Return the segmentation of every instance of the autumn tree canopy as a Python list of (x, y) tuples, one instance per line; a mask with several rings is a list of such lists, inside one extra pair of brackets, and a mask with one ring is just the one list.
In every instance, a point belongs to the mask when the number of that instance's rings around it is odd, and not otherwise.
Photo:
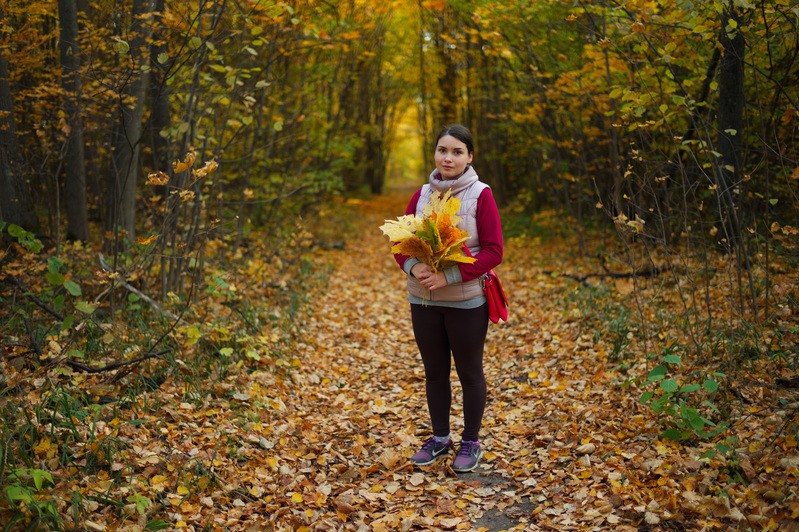
[[(334, 266), (324, 261), (328, 252), (365, 264), (364, 224), (381, 225), (351, 210), (408, 184), (420, 185), (428, 174), (436, 132), (446, 123), (463, 123), (476, 134), (475, 166), (502, 206), (508, 248), (526, 252), (513, 279), (522, 295), (556, 298), (558, 320), (525, 306), (525, 320), (557, 320), (545, 333), (555, 365), (561, 334), (570, 349), (611, 366), (574, 386), (598, 379), (624, 398), (642, 433), (657, 425), (672, 442), (701, 443), (727, 460), (702, 477), (693, 457), (680, 461), (683, 487), (720, 475), (753, 483), (751, 492), (730, 490), (747, 505), (749, 525), (796, 515), (795, 494), (783, 486), (764, 486), (739, 453), (734, 426), (761, 442), (771, 438), (783, 453), (796, 453), (795, 401), (777, 393), (742, 393), (743, 384), (777, 377), (791, 390), (795, 359), (796, 312), (795, 273), (799, 256), (799, 22), (795, 0), (385, 0), (57, 0), (5, 0), (0, 7), (0, 334), (0, 397), (3, 416), (0, 464), (2, 516), (59, 529), (70, 496), (75, 527), (97, 504), (108, 520), (137, 513), (151, 530), (167, 522), (150, 513), (156, 485), (171, 486), (163, 505), (208, 504), (182, 500), (184, 489), (221, 489), (230, 514), (265, 495), (270, 511), (312, 497), (321, 513), (287, 518), (288, 526), (358, 516), (352, 493), (314, 484), (274, 457), (258, 472), (294, 486), (288, 497), (226, 486), (210, 458), (178, 480), (179, 464), (156, 481), (149, 457), (168, 452), (156, 442), (173, 427), (153, 427), (146, 445), (136, 439), (135, 427), (171, 416), (175, 423), (195, 423), (185, 411), (209, 411), (207, 390), (263, 409), (242, 413), (224, 403), (227, 466), (253, 454), (232, 426), (245, 427), (263, 450), (299, 433), (314, 436), (306, 452), (319, 460), (337, 459), (310, 427), (318, 418), (287, 415), (288, 385), (349, 386), (347, 364), (330, 362), (329, 374), (291, 374), (308, 354), (307, 331), (321, 331), (310, 310)], [(549, 444), (548, 460), (560, 463), (572, 448), (582, 464), (560, 478), (593, 479), (590, 444), (615, 454), (618, 435), (546, 435), (507, 417), (504, 428)], [(614, 471), (605, 479), (618, 499), (594, 505), (612, 523), (642, 524), (631, 512), (650, 500), (628, 491)], [(385, 515), (387, 526), (458, 526), (456, 503), (441, 502), (445, 520), (398, 514)], [(545, 381), (530, 354), (507, 386), (523, 388), (525, 400), (548, 402), (525, 386)], [(742, 428), (741, 417), (754, 400), (770, 413), (774, 400), (784, 407), (755, 429)], [(145, 472), (151, 481), (146, 495), (129, 486), (103, 500), (96, 490)], [(542, 346), (541, 332), (519, 317), (506, 339)], [(75, 474), (73, 459), (96, 475), (90, 485), (65, 489)], [(348, 462), (337, 474), (367, 479), (377, 470)], [(655, 474), (663, 468), (635, 445), (624, 449)], [(660, 477), (651, 499), (677, 513)], [(790, 456), (778, 481), (795, 479), (796, 459)], [(418, 475), (403, 485), (386, 478), (394, 493), (421, 485)], [(360, 458), (370, 437), (359, 436), (350, 450)], [(355, 333), (336, 331), (335, 345), (348, 345)], [(385, 454), (383, 467), (395, 473), (398, 457)], [(58, 497), (44, 497), (40, 490), (60, 482)], [(689, 510), (695, 513), (711, 497), (706, 490)], [(529, 267), (546, 252), (552, 264)], [(180, 410), (158, 410), (179, 397)], [(761, 466), (774, 471), (778, 462), (764, 458)], [(359, 360), (360, 352), (346, 352), (341, 360)], [(741, 367), (757, 375), (735, 380)], [(133, 450), (123, 465), (114, 453)], [(593, 367), (588, 357), (569, 367)], [(728, 499), (724, 518), (734, 519)], [(530, 414), (524, 404), (512, 416)]]

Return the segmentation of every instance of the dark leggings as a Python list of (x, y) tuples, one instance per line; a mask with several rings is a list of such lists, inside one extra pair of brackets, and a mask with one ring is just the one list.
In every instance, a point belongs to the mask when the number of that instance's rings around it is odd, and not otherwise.
[(478, 441), (479, 434), (486, 403), (487, 390), (483, 367), (483, 353), (488, 324), (487, 304), (473, 309), (467, 309), (411, 304), (411, 313), (414, 333), (421, 355), (425, 370), (427, 400), (434, 436), (445, 436), (450, 433), (449, 419), (452, 397), (450, 381), (451, 353), (463, 391), (464, 430), (461, 438), (465, 441)]

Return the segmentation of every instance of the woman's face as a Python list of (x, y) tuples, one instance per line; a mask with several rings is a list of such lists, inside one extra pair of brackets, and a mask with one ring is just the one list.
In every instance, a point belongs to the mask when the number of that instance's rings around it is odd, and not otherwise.
[(435, 152), (435, 165), (443, 179), (453, 179), (459, 177), (465, 170), (468, 165), (471, 164), (473, 156), (469, 153), (465, 143), (450, 135), (446, 135), (438, 140)]

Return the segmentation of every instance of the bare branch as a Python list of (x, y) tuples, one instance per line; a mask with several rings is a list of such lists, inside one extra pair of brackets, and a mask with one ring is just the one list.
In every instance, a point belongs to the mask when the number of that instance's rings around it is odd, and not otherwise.
[(90, 366), (71, 360), (66, 360), (66, 364), (74, 369), (93, 374), (110, 371), (126, 366), (138, 363), (152, 358), (156, 358), (168, 352), (170, 350), (163, 350), (156, 352), (147, 354), (130, 360), (112, 363), (100, 368)]

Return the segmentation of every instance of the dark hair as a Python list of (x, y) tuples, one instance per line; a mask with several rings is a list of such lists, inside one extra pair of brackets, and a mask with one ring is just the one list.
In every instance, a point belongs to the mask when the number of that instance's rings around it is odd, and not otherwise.
[(436, 140), (436, 145), (443, 136), (451, 136), (463, 142), (466, 146), (469, 154), (474, 154), (474, 141), (472, 133), (465, 126), (458, 124), (454, 124), (443, 127)]

